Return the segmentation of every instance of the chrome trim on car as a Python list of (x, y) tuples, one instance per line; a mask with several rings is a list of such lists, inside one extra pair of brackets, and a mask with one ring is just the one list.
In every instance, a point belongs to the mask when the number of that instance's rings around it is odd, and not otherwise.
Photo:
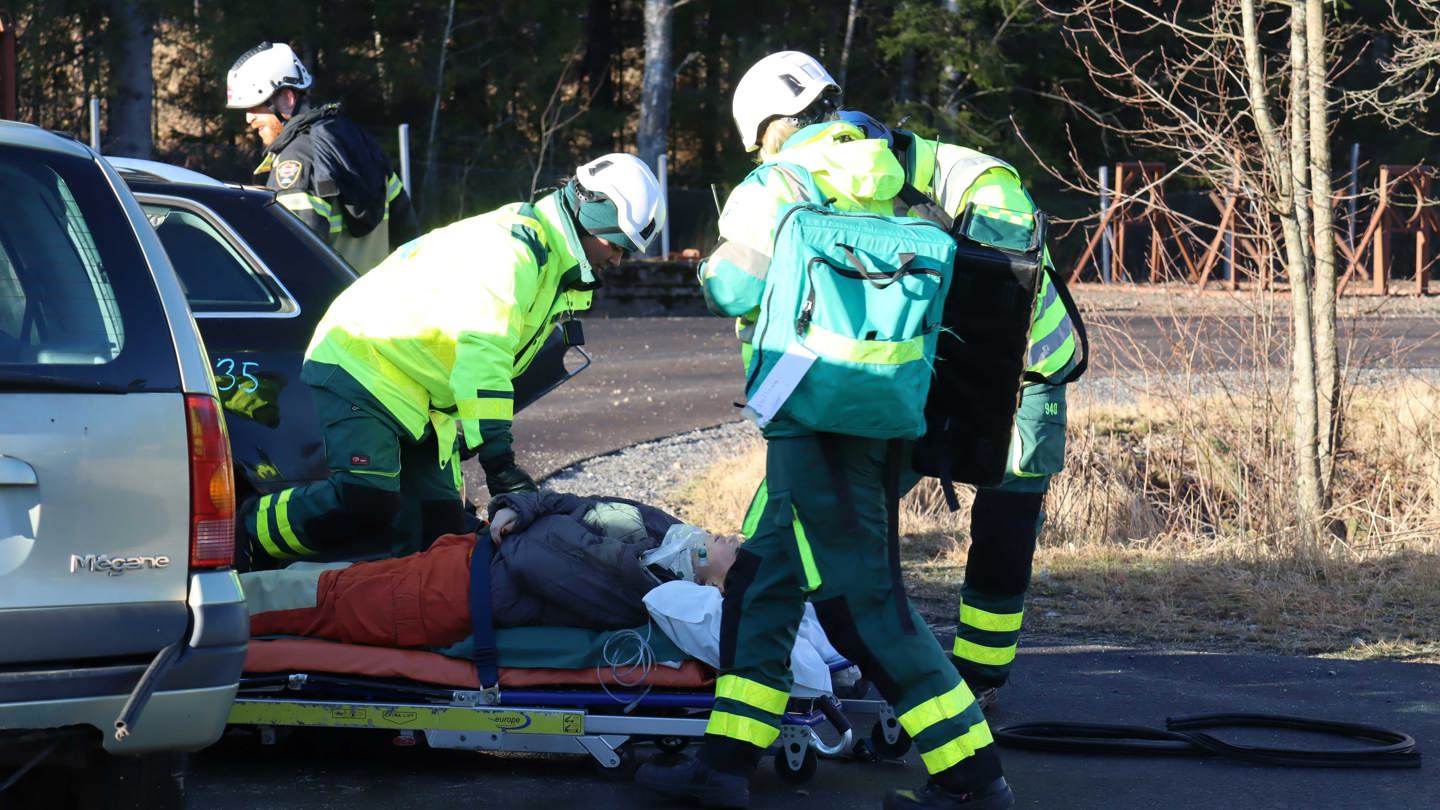
[(183, 209), (200, 216), (224, 235), (241, 254), (254, 272), (279, 293), (281, 309), (277, 311), (263, 312), (247, 310), (231, 311), (191, 311), (195, 318), (293, 318), (301, 315), (301, 309), (295, 297), (278, 277), (230, 224), (209, 207), (192, 199), (170, 195), (137, 192), (133, 195), (143, 204), (166, 205)]

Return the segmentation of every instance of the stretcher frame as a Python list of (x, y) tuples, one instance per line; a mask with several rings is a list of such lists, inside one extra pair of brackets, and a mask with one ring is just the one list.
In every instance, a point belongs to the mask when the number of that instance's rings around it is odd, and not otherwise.
[[(294, 673), (243, 677), (227, 725), (256, 727), (262, 744), (274, 744), (279, 728), (369, 729), (395, 732), (397, 746), (423, 745), (439, 749), (588, 755), (603, 770), (621, 769), (638, 761), (629, 745), (651, 742), (671, 752), (703, 737), (714, 699), (713, 692), (665, 689), (640, 693), (598, 689), (459, 689), (321, 674)], [(780, 736), (772, 747), (776, 772), (792, 782), (808, 781), (820, 759), (875, 759), (878, 753), (897, 757), (910, 745), (891, 708), (884, 700), (821, 698), (792, 698), (783, 717)], [(857, 739), (847, 715), (878, 716), (868, 741)], [(841, 732), (838, 741), (827, 742), (817, 729), (828, 721)]]

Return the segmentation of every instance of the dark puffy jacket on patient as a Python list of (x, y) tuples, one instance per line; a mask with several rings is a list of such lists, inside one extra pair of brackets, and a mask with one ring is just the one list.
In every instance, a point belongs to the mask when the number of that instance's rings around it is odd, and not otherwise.
[(550, 492), (504, 494), (493, 499), (488, 506), (492, 516), (503, 507), (514, 510), (519, 516), (510, 534), (503, 539), (492, 561), (491, 582), (495, 626), (566, 626), (602, 629), (633, 627), (644, 624), (648, 617), (641, 598), (661, 580), (640, 566), (638, 556), (662, 543), (666, 531), (680, 520), (654, 507), (618, 498), (588, 497)]
[[(656, 508), (621, 499), (583, 497), (546, 492), (504, 494), (491, 501), (492, 511), (508, 507), (519, 517), (490, 559), (492, 622), (496, 627), (565, 626), (604, 630), (640, 626), (648, 619), (642, 599), (652, 587), (673, 576), (662, 570), (653, 574), (640, 566), (639, 555), (661, 543), (668, 529), (680, 521)], [(470, 598), (472, 553), (493, 554), (488, 530), (478, 534), (442, 535), (425, 551), (403, 557), (348, 564), (296, 564), (283, 569), (242, 574), (253, 635), (299, 635), (359, 644), (399, 647), (448, 647), (471, 636)]]

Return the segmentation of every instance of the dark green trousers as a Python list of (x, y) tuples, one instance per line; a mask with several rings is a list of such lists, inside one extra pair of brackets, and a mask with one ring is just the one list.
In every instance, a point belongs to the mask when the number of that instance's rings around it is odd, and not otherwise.
[(380, 553), (400, 556), (422, 550), (441, 534), (463, 530), (459, 460), (452, 446), (448, 463), (442, 466), (434, 432), (430, 427), (418, 441), (378, 401), (339, 367), (307, 363), (306, 378), (321, 381), (310, 387), (322, 426), (330, 477), (262, 496), (252, 511), (240, 517), (251, 540), (252, 556), (260, 560), (321, 559)]
[(886, 442), (850, 436), (771, 438), (767, 452), (767, 479), (746, 516), (745, 541), (726, 580), (716, 700), (707, 728), (705, 759), (719, 763), (738, 746), (752, 751), (768, 747), (776, 739), (792, 681), (788, 661), (806, 600), (812, 602), (831, 642), (871, 680), (895, 710), (931, 773), (957, 768), (967, 772), (966, 781), (981, 785), (1001, 774), (990, 731), (976, 702), (922, 618), (894, 591), (887, 551), (887, 509), (883, 483), (886, 467)]
[(995, 688), (1006, 681), (1015, 660), (1037, 537), (1045, 518), (1041, 507), (1052, 476), (1063, 469), (1066, 434), (1066, 391), (1064, 386), (1035, 385), (1024, 388), (1017, 414), (1006, 475), (998, 486), (978, 489), (971, 513), (971, 540), (952, 651), (957, 669), (973, 689)]

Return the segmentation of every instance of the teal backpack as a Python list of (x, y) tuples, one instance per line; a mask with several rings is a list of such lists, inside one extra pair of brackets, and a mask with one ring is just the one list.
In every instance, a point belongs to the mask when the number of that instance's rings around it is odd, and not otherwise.
[[(915, 439), (925, 432), (924, 412), (946, 296), (950, 287), (956, 243), (942, 228), (924, 219), (834, 210), (804, 167), (773, 162), (763, 169), (782, 172), (808, 189), (812, 200), (789, 205), (778, 214), (772, 257), (758, 318), (746, 389), (751, 405), (783, 399), (783, 404), (768, 413), (749, 411), (768, 435), (783, 435), (787, 428), (881, 439)], [(789, 387), (779, 379), (794, 376), (781, 361), (787, 354), (813, 360), (788, 396), (777, 397), (766, 388)]]

